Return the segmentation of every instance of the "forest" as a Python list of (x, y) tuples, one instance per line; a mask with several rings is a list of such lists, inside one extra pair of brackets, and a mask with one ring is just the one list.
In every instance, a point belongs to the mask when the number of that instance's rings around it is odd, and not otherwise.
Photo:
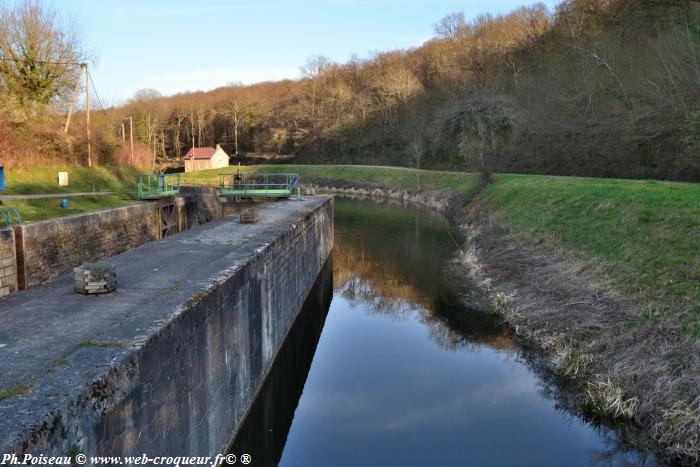
[[(141, 90), (123, 105), (94, 113), (96, 163), (130, 162), (129, 116), (133, 122), (137, 164), (156, 167), (178, 166), (189, 147), (221, 144), (230, 155), (263, 154), (294, 155), (294, 161), (309, 163), (384, 164), (425, 168), (700, 181), (700, 3), (688, 0), (565, 0), (552, 11), (541, 4), (528, 5), (501, 16), (483, 15), (469, 21), (462, 13), (451, 14), (434, 25), (434, 37), (417, 48), (382, 52), (338, 64), (316, 55), (301, 66), (301, 79), (222, 87), (211, 91), (162, 96), (154, 89)], [(25, 96), (10, 76), (13, 70), (4, 63), (0, 73), (0, 152), (11, 134), (26, 134), (25, 142), (40, 135), (45, 153), (58, 152), (76, 162), (85, 163), (85, 138), (80, 117), (65, 135), (61, 132), (74, 78), (58, 84), (54, 95)], [(7, 31), (0, 31), (0, 54), (7, 55)]]

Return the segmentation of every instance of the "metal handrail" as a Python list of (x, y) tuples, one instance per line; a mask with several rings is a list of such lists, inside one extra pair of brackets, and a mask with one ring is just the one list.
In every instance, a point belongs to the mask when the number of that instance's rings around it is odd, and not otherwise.
[(298, 174), (288, 173), (263, 173), (243, 174), (237, 173), (235, 174), (220, 174), (219, 191), (220, 195), (252, 197), (253, 196), (265, 196), (269, 197), (278, 196), (291, 196), (293, 188), (298, 182), (299, 178)]
[(180, 181), (180, 174), (149, 174), (147, 175), (140, 175), (137, 179), (137, 196), (139, 200), (147, 199), (151, 199), (175, 195), (179, 193)]
[(12, 213), (16, 214), (15, 215), (16, 221), (16, 225), (22, 225), (22, 219), (20, 214), (18, 210), (14, 207), (7, 210), (7, 211), (0, 209), (0, 215), (4, 220), (5, 224), (5, 228), (8, 228), (12, 226)]

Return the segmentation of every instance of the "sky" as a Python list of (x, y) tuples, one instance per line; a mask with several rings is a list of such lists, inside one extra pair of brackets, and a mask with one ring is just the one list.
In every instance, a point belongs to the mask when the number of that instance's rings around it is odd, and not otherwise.
[[(96, 57), (91, 72), (99, 97), (105, 105), (116, 105), (130, 98), (137, 90), (152, 88), (166, 95), (199, 90), (207, 90), (233, 83), (250, 83), (299, 77), (301, 65), (312, 55), (322, 55), (336, 62), (345, 62), (355, 55), (365, 58), (376, 52), (419, 46), (432, 37), (435, 23), (448, 14), (462, 11), (468, 19), (483, 13), (504, 13), (535, 0), (187, 0), (55, 0), (50, 4), (63, 15), (70, 15), (81, 31), (85, 47)], [(542, 0), (550, 8), (561, 0)]]

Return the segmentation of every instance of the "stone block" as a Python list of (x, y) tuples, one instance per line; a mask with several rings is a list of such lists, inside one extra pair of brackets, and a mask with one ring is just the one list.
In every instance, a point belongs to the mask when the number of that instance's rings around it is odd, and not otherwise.
[(92, 270), (90, 265), (84, 265), (73, 269), (74, 275), (74, 290), (79, 293), (86, 294), (102, 294), (111, 292), (115, 290), (117, 286), (116, 272), (113, 265), (108, 265)]

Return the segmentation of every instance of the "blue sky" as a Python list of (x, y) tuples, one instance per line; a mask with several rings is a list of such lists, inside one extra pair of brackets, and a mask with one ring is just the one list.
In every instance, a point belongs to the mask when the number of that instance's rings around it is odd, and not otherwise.
[[(468, 19), (485, 12), (504, 13), (525, 4), (533, 4), (533, 0), (226, 0), (55, 0), (52, 6), (63, 13), (71, 14), (81, 28), (85, 45), (97, 56), (92, 75), (98, 92), (105, 104), (115, 104), (128, 98), (138, 89), (154, 88), (167, 95), (194, 90), (207, 90), (234, 82), (246, 83), (299, 77), (299, 68), (311, 55), (320, 54), (338, 62), (345, 62), (354, 54), (365, 58), (373, 52), (417, 46), (432, 37), (434, 24), (447, 14), (462, 11)], [(560, 0), (543, 0), (551, 8)]]

